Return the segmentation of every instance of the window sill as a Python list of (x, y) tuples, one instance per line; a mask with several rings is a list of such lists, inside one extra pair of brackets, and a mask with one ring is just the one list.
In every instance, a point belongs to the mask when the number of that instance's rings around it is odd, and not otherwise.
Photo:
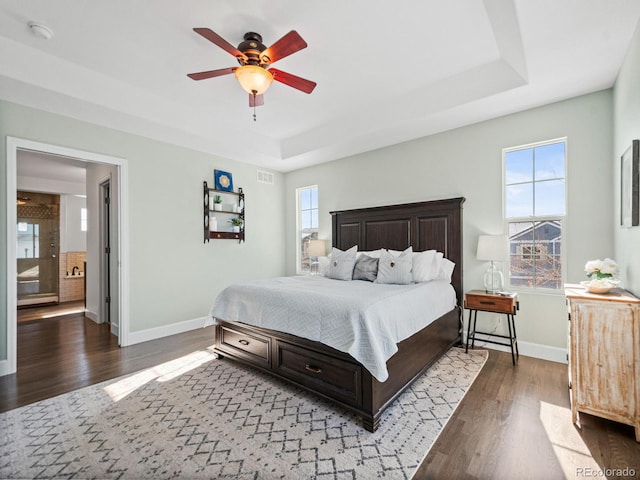
[(549, 289), (540, 289), (521, 287), (509, 287), (504, 289), (505, 291), (519, 293), (517, 294), (551, 296), (555, 297), (560, 296), (564, 296), (564, 289), (555, 290)]

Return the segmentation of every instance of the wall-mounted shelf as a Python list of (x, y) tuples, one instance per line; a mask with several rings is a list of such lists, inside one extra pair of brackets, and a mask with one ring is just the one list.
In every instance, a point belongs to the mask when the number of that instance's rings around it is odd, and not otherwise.
[[(242, 188), (238, 188), (238, 192), (220, 190), (208, 187), (207, 181), (203, 181), (203, 203), (204, 213), (203, 218), (204, 232), (204, 242), (206, 243), (213, 239), (236, 239), (240, 242), (244, 242), (245, 238), (245, 197)], [(231, 227), (227, 230), (222, 229), (221, 221), (225, 226), (234, 216), (243, 222), (238, 231), (231, 231)], [(223, 201), (222, 206), (220, 210), (216, 210), (211, 200), (216, 196), (220, 196)], [(212, 231), (209, 227), (213, 217), (217, 219), (217, 226)]]

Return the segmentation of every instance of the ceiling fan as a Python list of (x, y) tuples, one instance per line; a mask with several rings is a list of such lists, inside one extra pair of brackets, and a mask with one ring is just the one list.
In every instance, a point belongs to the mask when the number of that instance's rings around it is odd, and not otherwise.
[(188, 74), (193, 80), (201, 80), (234, 73), (242, 88), (249, 93), (249, 106), (254, 107), (264, 105), (263, 94), (275, 80), (308, 94), (314, 90), (316, 83), (275, 68), (270, 68), (271, 64), (307, 47), (307, 44), (297, 32), (292, 30), (268, 48), (262, 42), (262, 36), (254, 32), (248, 32), (244, 34), (244, 41), (235, 47), (213, 31), (207, 28), (193, 28), (194, 31), (235, 57), (241, 66), (220, 69)]

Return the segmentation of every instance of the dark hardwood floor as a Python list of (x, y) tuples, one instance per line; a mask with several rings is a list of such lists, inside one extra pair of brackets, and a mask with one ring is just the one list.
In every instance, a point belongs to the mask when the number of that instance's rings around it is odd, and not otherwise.
[[(510, 479), (615, 478), (640, 478), (640, 444), (635, 442), (633, 428), (581, 413), (582, 429), (576, 428), (571, 422), (567, 383), (567, 366), (522, 356), (516, 367), (512, 366), (510, 354), (490, 350), (487, 363), (421, 465), (414, 479)], [(25, 322), (18, 325), (18, 373), (0, 378), (0, 411), (5, 411), (43, 399), (156, 365), (211, 346), (213, 342), (212, 328), (200, 329), (123, 348), (117, 347), (117, 341), (105, 325), (97, 325), (79, 313), (58, 318)], [(604, 470), (628, 468), (626, 475), (619, 472)]]
[(33, 306), (26, 308), (19, 308), (17, 311), (17, 323), (50, 318), (58, 317), (71, 314), (75, 314), (84, 312), (84, 301), (73, 301), (50, 305), (45, 305)]
[(111, 334), (106, 324), (97, 324), (80, 313), (18, 323), (17, 374), (0, 377), (0, 413), (5, 411), (156, 365), (213, 345), (213, 328), (199, 329), (181, 334), (122, 348), (118, 346), (117, 337)]
[[(640, 478), (640, 444), (636, 442), (632, 427), (585, 414), (580, 414), (582, 430), (572, 424), (568, 390), (567, 365), (521, 356), (516, 367), (512, 366), (511, 354), (490, 350), (488, 361), (414, 476), (415, 479), (527, 479), (602, 478)], [(609, 470), (626, 468), (628, 473), (619, 475)]]

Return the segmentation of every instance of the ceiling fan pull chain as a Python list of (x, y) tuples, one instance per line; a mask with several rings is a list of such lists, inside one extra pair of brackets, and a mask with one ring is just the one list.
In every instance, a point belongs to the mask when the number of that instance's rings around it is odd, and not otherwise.
[(253, 116), (253, 120), (255, 123), (256, 119), (256, 90), (254, 90), (252, 91), (253, 99), (253, 111), (254, 109)]

